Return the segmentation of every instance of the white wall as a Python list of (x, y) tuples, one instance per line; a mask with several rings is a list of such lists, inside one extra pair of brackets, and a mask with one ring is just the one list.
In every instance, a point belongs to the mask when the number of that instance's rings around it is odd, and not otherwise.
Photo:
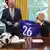
[(50, 22), (50, 0), (48, 0), (48, 19)]
[(28, 0), (28, 12), (29, 20), (37, 21), (36, 20), (36, 13), (38, 13), (40, 11), (44, 11), (45, 16), (45, 20), (48, 20), (48, 12), (47, 14), (48, 10), (48, 0)]

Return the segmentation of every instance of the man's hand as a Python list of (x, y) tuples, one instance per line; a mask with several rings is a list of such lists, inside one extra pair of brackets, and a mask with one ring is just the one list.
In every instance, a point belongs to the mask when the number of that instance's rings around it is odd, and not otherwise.
[(10, 21), (7, 21), (8, 26), (9, 25), (13, 25), (12, 24)]
[(14, 27), (17, 27), (19, 24), (17, 21), (14, 25)]
[(40, 26), (42, 26), (44, 22), (42, 22), (38, 20), (35, 22), (40, 24)]
[(35, 22), (41, 24), (41, 21), (38, 20)]

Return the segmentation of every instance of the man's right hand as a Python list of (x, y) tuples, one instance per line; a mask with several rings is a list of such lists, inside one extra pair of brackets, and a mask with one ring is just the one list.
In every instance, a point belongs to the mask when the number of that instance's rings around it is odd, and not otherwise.
[(7, 21), (8, 26), (9, 25), (13, 25), (12, 24), (10, 21)]

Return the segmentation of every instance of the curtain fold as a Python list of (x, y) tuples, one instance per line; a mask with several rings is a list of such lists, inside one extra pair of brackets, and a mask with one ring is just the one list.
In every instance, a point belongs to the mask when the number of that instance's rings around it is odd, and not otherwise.
[(28, 18), (28, 0), (16, 0), (16, 8), (20, 8), (21, 10), (23, 20), (27, 20)]

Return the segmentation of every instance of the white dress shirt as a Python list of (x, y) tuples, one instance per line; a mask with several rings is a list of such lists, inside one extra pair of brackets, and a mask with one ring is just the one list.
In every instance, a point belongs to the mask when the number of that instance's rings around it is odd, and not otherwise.
[(10, 16), (11, 14), (12, 19), (14, 19), (14, 8), (9, 8)]

